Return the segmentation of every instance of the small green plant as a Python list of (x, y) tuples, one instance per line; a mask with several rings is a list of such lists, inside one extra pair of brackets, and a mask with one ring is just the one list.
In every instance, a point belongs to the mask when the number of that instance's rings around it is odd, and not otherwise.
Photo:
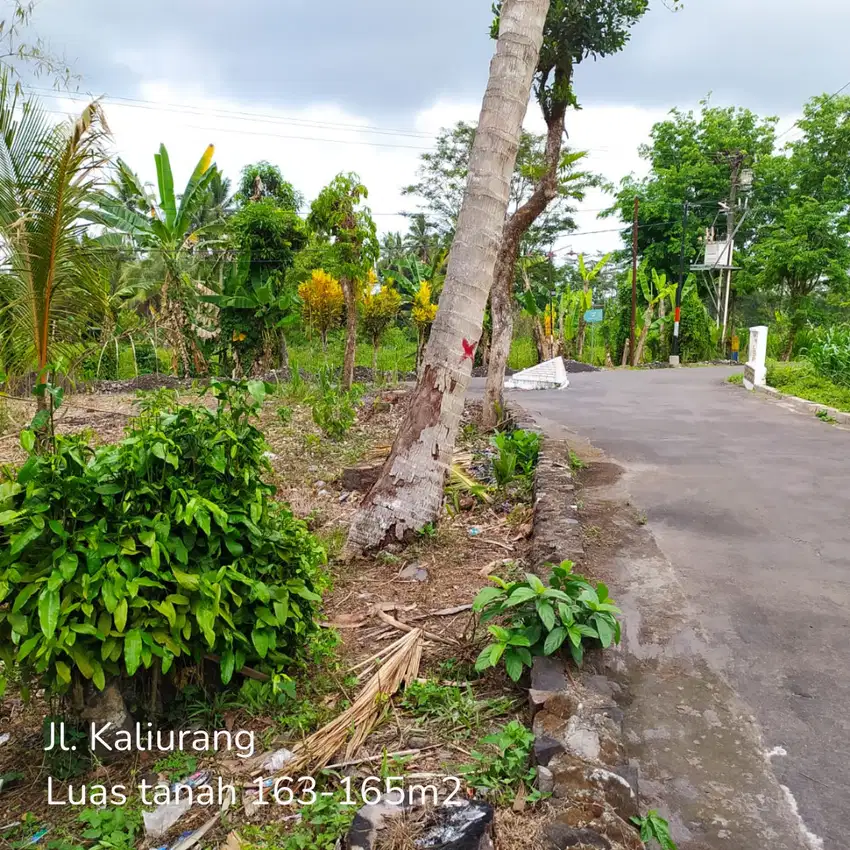
[(416, 532), (417, 536), (422, 539), (431, 541), (435, 540), (438, 534), (437, 526), (433, 523), (429, 522)]
[(743, 373), (734, 373), (727, 378), (727, 382), (731, 384), (739, 385), (743, 384)]
[(536, 575), (528, 573), (523, 581), (507, 582), (496, 576), (489, 577), (497, 586), (484, 588), (475, 599), (473, 609), (481, 614), (482, 624), (500, 617), (505, 625), (490, 625), (488, 630), (493, 640), (481, 651), (476, 662), (476, 671), (496, 666), (502, 659), (510, 679), (518, 681), (525, 667), (530, 667), (534, 655), (551, 655), (567, 643), (575, 663), (582, 664), (586, 641), (597, 642), (605, 649), (620, 640), (620, 626), (616, 616), (620, 611), (609, 597), (607, 586), (600, 581), (595, 587), (584, 577), (573, 573), (573, 562), (565, 561), (552, 569), (548, 588)]
[(357, 811), (357, 806), (345, 805), (344, 793), (339, 791), (330, 796), (324, 796), (322, 791), (323, 782), (320, 778), (314, 804), (299, 807), (300, 819), (294, 829), (282, 824), (271, 824), (260, 826), (247, 826), (240, 830), (243, 841), (243, 850), (335, 850), (341, 837), (346, 833)]
[(446, 685), (433, 680), (413, 681), (406, 689), (401, 705), (415, 716), (431, 721), (437, 721), (448, 730), (461, 727), (469, 731), (476, 729), (486, 720), (505, 714), (512, 708), (513, 701), (506, 698), (499, 698), (483, 701), (477, 699), (469, 683), (463, 685)]
[(504, 486), (516, 479), (517, 455), (508, 449), (502, 449), (492, 462), (495, 481), (500, 486)]
[(632, 817), (631, 822), (639, 828), (641, 840), (645, 843), (652, 841), (656, 842), (663, 850), (677, 850), (677, 846), (672, 839), (668, 821), (661, 817), (657, 810), (649, 810), (644, 817)]
[(569, 452), (569, 462), (570, 466), (573, 471), (579, 471), (583, 469), (587, 468), (587, 464), (571, 449)]
[(495, 434), (491, 442), (498, 450), (498, 455), (493, 461), (493, 470), (496, 481), (501, 487), (509, 483), (518, 475), (530, 478), (539, 460), (540, 442), (539, 433), (518, 429), (511, 432)]
[[(530, 755), (535, 735), (518, 721), (511, 721), (498, 732), (482, 739), (480, 743), (488, 746), (488, 750), (477, 750), (470, 753), (474, 763), (462, 766), (459, 770), (472, 788), (480, 789), (498, 805), (507, 805), (513, 802), (521, 782), (528, 790), (532, 787), (537, 775), (537, 769), (530, 765)], [(532, 790), (526, 797), (526, 802), (535, 803), (544, 796), (537, 790)]]
[(197, 758), (184, 751), (176, 751), (171, 753), (166, 757), (155, 762), (153, 766), (154, 773), (166, 775), (170, 781), (177, 781), (189, 776), (197, 770), (198, 762)]
[(86, 773), (91, 767), (91, 755), (87, 745), (88, 735), (84, 729), (63, 716), (50, 715), (44, 718), (42, 732), (45, 748), (49, 745), (52, 733), (51, 727), (56, 728), (60, 722), (65, 722), (65, 741), (70, 749), (64, 750), (55, 747), (51, 749), (44, 749), (44, 766), (47, 774), (60, 781), (67, 781)]
[(329, 367), (323, 367), (317, 374), (317, 385), (312, 395), (312, 419), (325, 436), (333, 440), (340, 440), (351, 428), (356, 420), (356, 408), (362, 396), (363, 388), (359, 385), (353, 385), (349, 391), (343, 390), (337, 379), (334, 371)]
[(313, 420), (325, 436), (333, 440), (340, 440), (348, 432), (355, 422), (356, 414), (354, 405), (348, 394), (340, 393), (326, 393), (314, 401), (312, 407), (312, 414)]
[(293, 411), (291, 407), (285, 406), (280, 406), (277, 410), (277, 414), (278, 418), (283, 425), (288, 425), (291, 423), (293, 415)]
[(82, 837), (91, 843), (88, 850), (133, 850), (137, 833), (141, 824), (141, 814), (137, 811), (124, 806), (115, 808), (85, 809), (79, 816), (79, 821), (86, 827), (82, 833)]
[(836, 424), (837, 420), (831, 416), (828, 410), (822, 409), (816, 410), (815, 416), (821, 421), (830, 424)]

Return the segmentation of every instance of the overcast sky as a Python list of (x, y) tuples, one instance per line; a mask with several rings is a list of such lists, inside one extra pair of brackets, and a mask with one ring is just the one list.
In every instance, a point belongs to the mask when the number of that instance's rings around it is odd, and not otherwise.
[[(477, 117), (493, 47), (489, 34), (491, 0), (207, 0), (147, 0), (139, 3), (114, 0), (42, 0), (36, 11), (35, 30), (65, 55), (82, 78), (80, 90), (107, 96), (107, 111), (119, 153), (146, 179), (153, 179), (153, 152), (160, 142), (167, 143), (181, 184), (208, 142), (216, 143), (218, 165), (233, 178), (244, 163), (261, 158), (274, 162), (309, 199), (340, 170), (357, 170), (371, 190), (370, 202), (381, 230), (404, 228), (404, 221), (394, 214), (413, 206), (398, 190), (412, 179), (419, 156), (441, 126)], [(850, 27), (850, 2), (841, 0), (690, 0), (674, 15), (658, 0), (652, 0), (652, 10), (633, 30), (631, 42), (620, 55), (579, 66), (575, 87), (583, 109), (568, 118), (571, 145), (591, 149), (590, 164), (612, 181), (642, 167), (636, 152), (652, 125), (674, 106), (693, 108), (710, 91), (714, 103), (732, 103), (781, 117), (780, 131), (792, 125), (807, 97), (843, 86), (850, 78), (846, 40)], [(575, 250), (602, 250), (619, 245), (616, 233), (573, 237)], [(578, 218), (581, 231), (611, 227), (590, 211)], [(532, 105), (526, 126), (538, 130), (543, 123)], [(589, 211), (603, 206), (606, 200), (594, 194), (585, 205)], [(52, 108), (70, 110), (74, 101), (53, 99)]]

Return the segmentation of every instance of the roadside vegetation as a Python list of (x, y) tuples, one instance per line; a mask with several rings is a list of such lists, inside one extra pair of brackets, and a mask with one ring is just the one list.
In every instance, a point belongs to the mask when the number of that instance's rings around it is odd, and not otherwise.
[[(850, 411), (850, 336), (847, 313), (850, 170), (845, 157), (850, 97), (816, 97), (806, 104), (799, 138), (780, 150), (774, 120), (705, 104), (697, 116), (676, 111), (652, 130), (646, 179), (624, 178), (615, 189), (588, 167), (586, 152), (565, 147), (576, 64), (618, 53), (649, 6), (645, 0), (579, 3), (522, 3), (543, 46), (526, 68), (497, 52), (478, 127), (463, 122), (442, 130), (406, 192), (418, 206), (406, 233), (378, 233), (361, 177), (344, 170), (308, 201), (288, 179), (300, 164), (246, 163), (234, 183), (216, 166), (214, 145), (199, 151), (190, 172), (176, 175), (166, 143), (150, 153), (155, 184), (111, 151), (107, 107), (98, 99), (62, 122), (21, 84), (16, 62), (62, 78), (62, 70), (37, 40), (25, 46), (34, 4), (18, 2), (0, 30), (10, 49), (0, 61), (0, 553), (0, 680), (10, 731), (0, 742), (0, 821), (5, 843), (59, 850), (123, 850), (138, 845), (154, 809), (133, 794), (126, 806), (93, 796), (77, 809), (47, 807), (42, 787), (49, 776), (61, 795), (106, 776), (133, 789), (142, 778), (197, 785), (220, 774), (238, 785), (240, 804), (205, 825), (205, 811), (180, 812), (154, 839), (172, 849), (182, 834), (209, 826), (208, 846), (265, 850), (336, 847), (357, 809), (338, 805), (347, 779), (386, 781), (399, 775), (460, 776), (463, 796), (478, 795), (500, 811), (560, 805), (539, 789), (523, 686), (535, 657), (556, 655), (575, 668), (620, 642), (619, 612), (606, 585), (561, 563), (544, 583), (529, 565), (540, 436), (515, 425), (502, 393), (504, 373), (561, 355), (598, 366), (638, 366), (666, 360), (672, 351), (681, 242), (690, 265), (742, 169), (754, 172), (728, 323), (710, 277), (687, 273), (681, 293), (681, 357), (686, 363), (727, 357), (757, 320), (771, 324), (769, 381), (784, 391)], [(109, 719), (173, 730), (245, 730), (255, 737), (257, 762), (244, 763), (205, 745), (186, 755), (109, 757), (86, 746), (86, 724)], [(554, 246), (575, 233), (576, 204), (597, 187), (613, 194), (606, 214), (628, 220), (641, 196), (635, 309), (628, 250), (593, 257)], [(305, 812), (292, 803), (265, 811), (249, 789), (250, 776), (285, 771), (314, 775), (329, 796)], [(546, 133), (524, 133), (505, 103), (526, 103), (530, 79)], [(634, 824), (647, 839), (672, 847), (666, 823), (653, 810)], [(494, 3), (493, 39), (517, 40), (520, 21)], [(488, 378), (484, 404), (465, 400), (472, 370)], [(47, 749), (53, 723), (64, 723), (71, 749)], [(677, 212), (694, 197), (711, 199), (694, 205), (686, 228)]]

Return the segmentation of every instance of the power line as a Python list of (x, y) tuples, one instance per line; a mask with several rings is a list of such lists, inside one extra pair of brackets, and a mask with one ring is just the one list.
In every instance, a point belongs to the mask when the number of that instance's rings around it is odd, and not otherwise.
[[(183, 115), (187, 112), (200, 115), (211, 115), (260, 123), (275, 123), (350, 131), (378, 133), (427, 139), (435, 139), (436, 135), (424, 132), (372, 125), (363, 125), (345, 122), (328, 122), (274, 115), (267, 113), (200, 107), (189, 104), (180, 104), (120, 96), (103, 96), (101, 100), (110, 101), (129, 107), (160, 111), (176, 111)], [(97, 98), (78, 93), (66, 93), (31, 86), (26, 89), (33, 93), (57, 99), (66, 98), (81, 102), (89, 102)]]
[[(359, 145), (372, 147), (391, 148), (424, 151), (429, 151), (433, 149), (428, 147), (358, 140), (335, 139), (324, 137), (310, 137), (251, 130), (246, 130), (213, 126), (204, 126), (185, 123), (184, 127), (188, 128), (214, 132), (234, 133), (242, 135), (260, 136), (284, 139), (331, 143), (347, 145)], [(55, 114), (66, 118), (68, 114), (57, 110), (43, 110), (49, 114)]]
[[(850, 86), (850, 80), (840, 88), (827, 97), (827, 98), (822, 104), (820, 108), (813, 114), (816, 114), (828, 103), (844, 91)], [(798, 127), (803, 118), (802, 116), (790, 126), (787, 130), (775, 137), (775, 141), (777, 141)]]
[[(200, 107), (189, 104), (174, 104), (162, 101), (147, 100), (120, 96), (103, 96), (100, 100), (122, 106), (153, 111), (167, 111), (204, 117), (208, 115), (215, 118), (287, 125), (297, 127), (336, 130), (340, 132), (360, 132), (435, 141), (439, 138), (438, 134), (371, 125), (364, 125), (342, 122), (326, 122), (282, 116), (276, 116), (264, 113)], [(296, 136), (249, 131), (252, 135), (263, 135), (280, 138), (367, 145), (381, 147), (393, 147), (426, 151), (433, 151), (431, 147), (373, 142)], [(24, 88), (29, 92), (59, 100), (63, 98), (86, 103), (97, 98), (79, 93), (67, 93), (32, 86)], [(215, 126), (202, 128), (197, 125), (183, 125), (191, 128), (236, 133), (249, 132)], [(608, 148), (586, 148), (587, 153), (609, 153)], [(66, 113), (55, 110), (44, 110), (52, 114), (66, 115)]]

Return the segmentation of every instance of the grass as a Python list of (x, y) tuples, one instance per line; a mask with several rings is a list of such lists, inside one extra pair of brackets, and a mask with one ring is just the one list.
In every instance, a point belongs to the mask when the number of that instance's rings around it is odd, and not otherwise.
[(536, 346), (534, 340), (530, 337), (518, 337), (513, 339), (510, 353), (508, 359), (508, 366), (514, 370), (522, 370), (538, 364), (538, 359)]
[[(301, 368), (309, 372), (315, 371), (319, 366), (327, 364), (335, 368), (341, 368), (344, 357), (344, 335), (340, 330), (329, 335), (327, 352), (322, 352), (319, 338), (295, 340), (289, 343), (288, 348), (290, 356)], [(388, 373), (412, 372), (415, 368), (417, 342), (397, 327), (387, 332), (382, 339), (378, 352), (378, 370)], [(355, 362), (356, 366), (372, 368), (373, 349), (371, 343), (359, 336)]]
[(807, 360), (784, 363), (778, 362), (767, 362), (767, 383), (781, 392), (846, 412), (850, 412), (850, 388), (840, 386), (825, 378), (819, 376)]
[(515, 701), (506, 697), (478, 700), (468, 682), (462, 685), (444, 684), (433, 680), (413, 681), (406, 689), (402, 703), (403, 708), (415, 716), (425, 720), (438, 722), (443, 730), (450, 730), (471, 732), (477, 730), (484, 721), (509, 713), (512, 709)]
[(727, 382), (731, 384), (739, 385), (743, 385), (743, 373), (736, 373), (731, 375), (727, 378)]

